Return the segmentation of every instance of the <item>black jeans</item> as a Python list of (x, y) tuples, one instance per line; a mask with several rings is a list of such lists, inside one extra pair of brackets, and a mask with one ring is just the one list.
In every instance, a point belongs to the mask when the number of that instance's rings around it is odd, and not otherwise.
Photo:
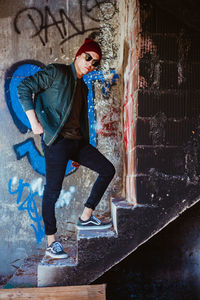
[(114, 166), (95, 148), (82, 140), (72, 140), (59, 137), (51, 146), (47, 146), (43, 142), (43, 147), (45, 156), (46, 170), (46, 183), (44, 189), (42, 208), (42, 214), (45, 227), (45, 234), (50, 235), (56, 233), (57, 229), (56, 227), (55, 208), (55, 204), (59, 196), (61, 190), (67, 164), (70, 159), (98, 173), (99, 175), (92, 188), (90, 195), (85, 204), (85, 206), (94, 210), (112, 179), (115, 173)]

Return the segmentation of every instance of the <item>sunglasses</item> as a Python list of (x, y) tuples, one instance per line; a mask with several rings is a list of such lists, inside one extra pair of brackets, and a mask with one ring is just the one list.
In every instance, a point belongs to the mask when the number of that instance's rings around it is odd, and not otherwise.
[(85, 52), (85, 60), (87, 61), (91, 61), (92, 59), (92, 66), (96, 67), (99, 66), (100, 62), (101, 61), (97, 60), (93, 59), (93, 58), (90, 54)]

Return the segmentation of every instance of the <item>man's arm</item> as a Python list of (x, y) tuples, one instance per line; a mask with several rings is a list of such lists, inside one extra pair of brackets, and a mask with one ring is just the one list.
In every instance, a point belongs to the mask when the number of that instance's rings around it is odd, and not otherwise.
[(49, 65), (46, 67), (41, 71), (37, 72), (32, 76), (30, 76), (26, 78), (22, 81), (21, 82), (18, 87), (18, 98), (28, 118), (31, 125), (32, 130), (34, 134), (39, 134), (43, 133), (43, 128), (41, 124), (39, 122), (35, 113), (34, 108), (34, 104), (32, 99), (32, 95), (35, 94), (39, 93), (49, 88), (52, 84), (56, 76), (57, 72), (55, 65)]

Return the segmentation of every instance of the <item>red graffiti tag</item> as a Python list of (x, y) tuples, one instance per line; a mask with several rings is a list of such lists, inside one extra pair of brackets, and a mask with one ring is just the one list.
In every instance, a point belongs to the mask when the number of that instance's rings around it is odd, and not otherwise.
[(119, 112), (115, 107), (111, 107), (109, 113), (104, 116), (103, 117), (100, 122), (100, 129), (98, 129), (95, 131), (99, 134), (103, 135), (105, 137), (117, 136), (117, 132), (119, 124)]

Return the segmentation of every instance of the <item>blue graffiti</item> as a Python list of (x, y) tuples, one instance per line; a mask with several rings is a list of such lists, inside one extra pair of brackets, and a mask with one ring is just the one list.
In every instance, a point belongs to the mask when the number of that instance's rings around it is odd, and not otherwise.
[[(101, 83), (102, 87), (102, 93), (104, 97), (108, 96), (112, 86), (116, 84), (117, 80), (118, 78), (119, 80), (119, 75), (117, 74), (115, 70), (111, 69), (110, 72), (110, 73), (112, 76), (111, 80), (106, 80), (102, 71), (93, 71), (83, 77), (84, 80), (87, 85), (89, 90), (88, 101), (92, 100), (91, 105), (93, 105), (94, 99), (93, 89), (92, 85), (94, 81), (98, 81)], [(91, 95), (90, 93), (91, 91)]]
[(42, 69), (45, 65), (37, 61), (31, 60), (24, 60), (26, 61), (22, 61), (15, 64), (6, 72), (5, 77), (5, 93), (7, 105), (14, 122), (16, 126), (19, 130), (21, 133), (25, 133), (31, 128), (27, 117), (23, 110), (21, 105), (18, 100), (17, 93), (17, 87), (18, 85), (25, 77), (33, 75), (36, 72)]
[(28, 159), (30, 164), (35, 171), (43, 175), (45, 174), (45, 161), (44, 157), (38, 150), (36, 146), (33, 138), (29, 138), (24, 142), (17, 144), (13, 146), (14, 149), (18, 160), (20, 160), (22, 157), (27, 156)]
[[(39, 216), (35, 200), (35, 197), (39, 197), (41, 200), (41, 198), (38, 193), (39, 192), (33, 192), (30, 184), (26, 183), (25, 182), (24, 184), (22, 179), (19, 180), (19, 182), (18, 186), (16, 190), (13, 190), (12, 185), (12, 179), (10, 179), (8, 184), (8, 188), (9, 192), (11, 195), (18, 194), (16, 202), (18, 206), (18, 210), (21, 211), (25, 210), (27, 211), (30, 218), (37, 225), (31, 224), (30, 225), (34, 230), (36, 238), (37, 244), (41, 242), (45, 235), (44, 226), (41, 226), (42, 216)], [(23, 202), (22, 198), (28, 189), (28, 195)]]
[[(15, 124), (21, 133), (25, 133), (32, 128), (31, 127), (26, 115), (21, 106), (18, 100), (17, 91), (17, 87), (22, 80), (26, 77), (34, 74), (45, 66), (42, 63), (34, 61), (23, 61), (12, 66), (6, 74), (5, 79), (5, 91), (7, 104), (12, 117)], [(114, 70), (110, 70), (110, 74), (112, 74), (112, 79), (109, 81), (106, 80), (102, 71), (94, 71), (84, 76), (84, 80), (87, 85), (89, 90), (88, 97), (88, 112), (89, 122), (90, 138), (90, 142), (95, 148), (97, 144), (97, 137), (95, 129), (96, 127), (96, 116), (94, 106), (94, 92), (93, 83), (98, 80), (102, 85), (102, 93), (105, 98), (108, 94), (112, 85), (114, 85), (119, 77)], [(38, 150), (34, 142), (34, 140), (29, 138), (22, 143), (17, 144), (13, 146), (15, 152), (18, 160), (19, 160), (26, 155), (33, 169), (41, 175), (45, 175), (45, 161), (44, 157)], [(69, 161), (67, 165), (65, 174), (66, 176), (76, 171), (76, 169), (72, 165), (72, 161)]]
[[(83, 76), (83, 79), (87, 85), (89, 90), (88, 95), (88, 112), (89, 118), (90, 134), (90, 142), (95, 148), (97, 143), (96, 130), (95, 132), (96, 124), (96, 116), (94, 106), (94, 92), (93, 85), (95, 81), (100, 81), (102, 85), (102, 92), (105, 97), (109, 94), (108, 93), (113, 85), (116, 84), (116, 81), (119, 77), (115, 70), (110, 70), (110, 74), (112, 74), (113, 75), (111, 81), (107, 82), (102, 71), (93, 71), (88, 74)], [(93, 119), (91, 123), (90, 119)]]
[[(42, 175), (45, 175), (45, 160), (43, 155), (42, 153), (41, 155), (36, 146), (33, 138), (29, 138), (24, 142), (14, 145), (13, 147), (15, 151), (18, 160), (19, 160), (23, 157), (27, 156), (29, 162), (33, 169), (38, 173)], [(68, 175), (75, 171), (73, 170), (75, 169), (71, 164), (71, 160), (67, 165), (65, 174)]]

